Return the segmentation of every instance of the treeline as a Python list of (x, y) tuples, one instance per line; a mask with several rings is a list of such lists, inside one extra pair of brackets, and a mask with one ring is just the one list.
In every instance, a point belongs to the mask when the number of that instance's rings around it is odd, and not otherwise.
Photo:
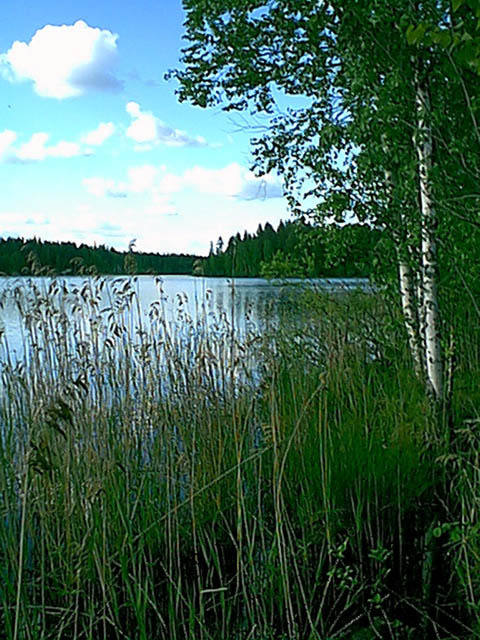
[(381, 238), (381, 232), (362, 224), (334, 225), (323, 227), (313, 226), (302, 220), (280, 222), (276, 231), (270, 223), (260, 225), (254, 234), (246, 232), (231, 237), (226, 245), (220, 237), (214, 247), (212, 242), (209, 256), (205, 258), (186, 254), (161, 254), (130, 251), (119, 251), (102, 245), (93, 247), (83, 244), (79, 246), (72, 242), (54, 242), (37, 239), (9, 238), (0, 240), (0, 275), (45, 275), (50, 273), (66, 275), (79, 275), (91, 273), (120, 275), (131, 274), (198, 275), (226, 277), (259, 277), (274, 278), (297, 277), (367, 277), (372, 273), (375, 249)]
[(181, 254), (170, 254), (164, 255), (131, 251), (123, 252), (102, 245), (93, 247), (82, 244), (78, 246), (72, 242), (53, 242), (36, 239), (10, 238), (0, 239), (0, 273), (6, 275), (44, 275), (51, 273), (66, 275), (78, 275), (90, 273), (123, 275), (131, 273), (146, 274), (192, 274), (194, 262), (198, 256)]
[(255, 234), (244, 233), (243, 237), (239, 234), (232, 236), (226, 245), (220, 237), (215, 248), (212, 243), (209, 257), (195, 263), (195, 272), (208, 276), (264, 277), (280, 278), (285, 277), (368, 277), (373, 270), (374, 251), (381, 238), (381, 232), (366, 225), (356, 224), (338, 225), (334, 224), (323, 227), (313, 226), (302, 220), (281, 222), (276, 230), (269, 223), (259, 226)]

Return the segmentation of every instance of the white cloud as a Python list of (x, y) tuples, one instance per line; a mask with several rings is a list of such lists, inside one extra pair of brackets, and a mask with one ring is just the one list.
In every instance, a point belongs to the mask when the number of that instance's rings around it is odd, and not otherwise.
[(17, 138), (16, 132), (6, 129), (2, 132), (0, 132), (0, 156), (4, 155), (11, 147)]
[(190, 137), (185, 131), (179, 129), (175, 129), (167, 125), (152, 113), (148, 111), (142, 111), (139, 104), (135, 102), (128, 102), (125, 109), (132, 119), (131, 125), (127, 128), (126, 135), (133, 140), (138, 143), (134, 150), (146, 150), (151, 148), (151, 145), (157, 144), (161, 144), (172, 147), (202, 147), (207, 146), (207, 142), (201, 135), (194, 138)]
[(106, 196), (115, 197), (126, 197), (127, 193), (127, 186), (123, 183), (115, 183), (115, 181), (111, 179), (107, 179), (99, 177), (84, 178), (82, 182), (88, 193), (97, 197), (102, 197)]
[(161, 216), (167, 215), (168, 216), (178, 215), (177, 209), (167, 196), (162, 195), (155, 192), (153, 192), (152, 204), (150, 206), (147, 210), (148, 214), (156, 216), (160, 215)]
[[(10, 130), (4, 130), (0, 135), (0, 162), (17, 163), (38, 162), (43, 161), (48, 158), (61, 158), (65, 159), (80, 156), (88, 156), (94, 153), (92, 149), (88, 148), (77, 142), (61, 140), (55, 144), (48, 144), (51, 136), (46, 132), (37, 132), (33, 134), (27, 142), (15, 145), (14, 143), (18, 141), (18, 134)], [(91, 134), (98, 134), (97, 139), (97, 143), (100, 139), (100, 136), (106, 133), (100, 126)], [(90, 134), (87, 134), (82, 140), (83, 143)]]
[(151, 192), (138, 196), (132, 202), (127, 198), (90, 201), (75, 198), (71, 207), (65, 208), (64, 201), (52, 202), (42, 202), (42, 198), (37, 198), (23, 209), (4, 211), (0, 205), (0, 227), (2, 236), (40, 237), (45, 239), (114, 245), (117, 249), (126, 249), (131, 238), (137, 238), (137, 248), (143, 251), (174, 252), (199, 252), (206, 255), (211, 241), (215, 241), (221, 235), (226, 243), (229, 237), (245, 230), (254, 233), (260, 222), (263, 226), (267, 221), (274, 225), (289, 216), (284, 201), (277, 199), (251, 201), (247, 204), (235, 198), (214, 197), (192, 191), (184, 191), (173, 198), (155, 192), (153, 187)]
[(130, 168), (128, 172), (130, 188), (132, 192), (139, 193), (146, 191), (151, 188), (154, 184), (158, 174), (158, 169), (152, 165), (144, 165), (142, 166)]
[(19, 160), (30, 161), (43, 160), (47, 154), (45, 146), (49, 138), (49, 134), (42, 132), (34, 133), (29, 141), (21, 145), (15, 155)]
[(166, 173), (161, 179), (159, 183), (158, 189), (159, 193), (170, 194), (178, 192), (182, 189), (183, 183), (182, 177), (171, 173)]
[(128, 174), (129, 179), (128, 182), (117, 182), (112, 179), (97, 176), (83, 179), (82, 182), (87, 192), (96, 197), (126, 197), (130, 193), (144, 193), (152, 190), (159, 170), (152, 165), (144, 165), (137, 167), (133, 167), (129, 169)]
[(48, 216), (40, 211), (36, 210), (28, 211), (23, 210), (9, 211), (0, 211), (0, 225), (2, 237), (18, 237), (31, 238), (35, 236), (46, 240), (84, 242), (91, 244), (118, 244), (126, 246), (132, 235), (126, 235), (123, 229), (124, 223), (122, 219), (112, 221), (110, 212), (97, 213), (87, 206), (79, 204), (66, 211), (62, 205), (59, 210)]
[(81, 141), (88, 145), (99, 146), (103, 144), (108, 138), (112, 136), (115, 131), (115, 125), (111, 122), (105, 123), (101, 122), (95, 130), (91, 131), (84, 136)]
[(122, 85), (114, 75), (114, 70), (117, 53), (117, 35), (105, 29), (93, 28), (79, 19), (74, 25), (47, 25), (36, 31), (29, 43), (19, 41), (15, 41), (7, 52), (0, 55), (0, 70), (3, 76), (12, 81), (32, 80), (34, 84), (34, 90), (39, 96), (61, 99), (77, 96), (92, 90), (104, 91), (117, 89)]
[(232, 196), (236, 195), (241, 191), (243, 183), (247, 180), (246, 176), (248, 172), (236, 163), (233, 163), (221, 169), (209, 169), (199, 166), (186, 170), (183, 176), (183, 181), (186, 186), (192, 187), (201, 193), (218, 194)]
[(138, 118), (141, 114), (140, 105), (135, 102), (131, 101), (127, 103), (126, 108), (126, 112), (134, 118)]
[(184, 188), (191, 188), (201, 193), (215, 195), (221, 195), (235, 197), (242, 200), (280, 198), (284, 195), (280, 180), (273, 176), (266, 176), (262, 178), (255, 177), (252, 173), (235, 162), (220, 169), (210, 169), (198, 166), (186, 170), (182, 176), (167, 173), (160, 182), (159, 188), (162, 193), (172, 193), (177, 192)]
[(12, 151), (9, 159), (15, 161), (28, 162), (44, 161), (47, 157), (62, 158), (70, 158), (82, 155), (89, 155), (88, 151), (83, 149), (76, 142), (61, 141), (54, 145), (47, 146), (50, 135), (44, 132), (37, 132), (31, 136), (30, 140), (22, 145), (17, 149)]
[(166, 172), (165, 167), (156, 167), (152, 165), (144, 165), (130, 168), (128, 172), (128, 181), (124, 183), (117, 183), (111, 179), (99, 177), (85, 178), (83, 183), (88, 192), (92, 195), (99, 197), (119, 197), (120, 192), (124, 197), (130, 193), (150, 193), (154, 200), (165, 202), (165, 197), (186, 190), (192, 190), (201, 194), (232, 197), (242, 200), (263, 200), (283, 197), (283, 189), (278, 178), (271, 176), (257, 178), (249, 171), (235, 162), (220, 169), (210, 169), (198, 166), (188, 169), (181, 175)]
[(64, 141), (61, 141), (56, 145), (46, 148), (47, 156), (62, 158), (69, 158), (74, 157), (80, 155), (84, 155), (88, 152), (83, 152), (80, 147), (77, 143)]
[(105, 179), (98, 177), (93, 177), (91, 178), (86, 178), (82, 180), (82, 183), (85, 187), (88, 193), (95, 196), (100, 197), (105, 196), (109, 189), (109, 188), (114, 186), (114, 180)]

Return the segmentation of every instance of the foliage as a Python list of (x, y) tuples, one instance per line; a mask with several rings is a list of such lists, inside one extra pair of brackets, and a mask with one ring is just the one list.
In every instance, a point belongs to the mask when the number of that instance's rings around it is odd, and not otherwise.
[[(275, 171), (282, 176), (291, 211), (319, 220), (367, 220), (387, 236), (412, 294), (407, 302), (404, 286), (400, 291), (411, 313), (404, 313), (415, 344), (420, 345), (419, 371), (423, 369), (427, 389), (443, 402), (443, 369), (448, 366), (440, 351), (449, 331), (451, 298), (460, 287), (475, 294), (477, 283), (473, 262), (478, 260), (479, 242), (473, 238), (478, 228), (480, 160), (479, 143), (480, 91), (477, 70), (477, 1), (430, 0), (422, 3), (386, 0), (361, 3), (355, 0), (332, 3), (309, 0), (245, 0), (239, 3), (221, 0), (209, 5), (198, 0), (186, 0), (185, 46), (182, 57), (183, 68), (170, 73), (179, 81), (178, 97), (200, 106), (219, 106), (227, 111), (243, 111), (258, 117), (260, 134), (253, 138), (253, 168), (259, 176)], [(382, 278), (398, 289), (398, 280), (389, 268)], [(378, 251), (378, 267), (385, 265), (384, 256)]]
[(0, 273), (7, 275), (44, 275), (49, 273), (75, 275), (88, 273), (107, 274), (121, 274), (134, 273), (167, 274), (191, 274), (196, 256), (171, 254), (167, 255), (139, 252), (133, 252), (133, 247), (127, 252), (120, 252), (102, 245), (93, 247), (82, 244), (78, 246), (71, 242), (53, 242), (36, 239), (26, 240), (22, 238), (0, 238)]
[(230, 238), (224, 250), (222, 241), (220, 252), (212, 253), (202, 264), (202, 274), (209, 276), (264, 277), (369, 277), (373, 271), (373, 257), (376, 246), (381, 240), (382, 234), (366, 225), (352, 224), (343, 225), (313, 226), (302, 220), (281, 222), (276, 231), (268, 222), (263, 229), (260, 224), (255, 235), (246, 233), (242, 239), (239, 235)]
[(435, 22), (425, 20), (419, 23), (409, 25), (406, 32), (407, 41), (411, 45), (420, 45), (432, 47), (438, 47), (446, 51), (459, 66), (470, 71), (480, 74), (480, 2), (476, 0), (452, 0), (451, 11), (444, 14), (444, 20)]
[[(478, 545), (476, 506), (480, 493), (477, 438), (462, 432), (454, 459), (435, 436), (435, 419), (408, 365), (397, 310), (376, 295), (306, 294), (304, 324), (289, 322), (287, 315), (274, 335), (258, 336), (253, 327), (241, 342), (224, 317), (205, 316), (200, 324), (180, 310), (178, 325), (167, 324), (160, 300), (152, 305), (148, 322), (136, 313), (135, 283), (123, 278), (113, 286), (110, 309), (98, 304), (106, 281), (90, 279), (64, 297), (53, 280), (46, 296), (35, 279), (17, 295), (24, 323), (25, 361), (16, 364), (4, 341), (1, 367), (0, 512), (4, 525), (0, 529), (0, 639), (112, 638), (221, 640), (225, 638), (279, 640), (434, 637), (437, 629), (452, 639), (478, 636)], [(465, 407), (464, 394), (479, 386), (480, 370), (470, 355), (480, 348), (472, 328), (462, 326), (471, 340), (459, 354), (459, 379), (468, 386), (453, 394), (457, 429), (479, 421), (478, 404)], [(453, 490), (456, 500), (448, 505), (447, 497)]]
[[(409, 2), (378, 1), (367, 3), (345, 0), (334, 5), (314, 0), (248, 0), (235, 4), (227, 0), (219, 0), (209, 6), (197, 0), (186, 0), (185, 46), (182, 58), (185, 68), (169, 73), (179, 81), (178, 98), (202, 106), (220, 106), (227, 111), (243, 111), (264, 116), (263, 135), (252, 139), (254, 166), (259, 175), (275, 170), (283, 176), (292, 210), (322, 218), (332, 215), (342, 220), (354, 213), (360, 221), (370, 219), (392, 231), (399, 226), (398, 208), (402, 209), (411, 232), (418, 232), (418, 185), (417, 160), (412, 138), (416, 120), (415, 75), (418, 65), (431, 84), (433, 112), (429, 116), (436, 137), (435, 162), (439, 166), (435, 176), (435, 190), (447, 179), (449, 193), (475, 194), (472, 178), (480, 159), (467, 140), (480, 108), (477, 77), (457, 65), (447, 49), (430, 43), (412, 48), (411, 26), (421, 19), (440, 28), (457, 27), (453, 17), (458, 15), (459, 28), (470, 11), (472, 28), (478, 28), (472, 2), (455, 1), (453, 15), (448, 1), (431, 1), (415, 5)], [(396, 175), (396, 206), (392, 208), (384, 174), (387, 167)], [(440, 191), (439, 201), (447, 195)], [(464, 208), (465, 202), (455, 204)]]
[(306, 264), (293, 256), (285, 255), (279, 250), (277, 250), (269, 263), (262, 262), (260, 266), (260, 276), (264, 278), (301, 278), (311, 275)]
[(245, 233), (242, 239), (239, 234), (230, 239), (224, 248), (221, 237), (217, 243), (217, 252), (211, 251), (208, 258), (189, 255), (162, 255), (135, 251), (133, 246), (125, 253), (104, 246), (92, 247), (83, 244), (77, 247), (73, 242), (49, 242), (36, 239), (28, 240), (17, 238), (0, 239), (0, 273), (7, 275), (25, 275), (60, 274), (79, 275), (89, 273), (121, 275), (139, 273), (162, 274), (181, 274), (232, 277), (272, 275), (281, 273), (281, 277), (291, 277), (296, 274), (300, 277), (368, 277), (372, 271), (372, 255), (376, 244), (380, 239), (380, 234), (366, 226), (359, 225), (333, 226), (326, 229), (311, 226), (304, 222), (281, 222), (276, 231), (268, 222), (263, 229), (260, 224), (256, 234)]

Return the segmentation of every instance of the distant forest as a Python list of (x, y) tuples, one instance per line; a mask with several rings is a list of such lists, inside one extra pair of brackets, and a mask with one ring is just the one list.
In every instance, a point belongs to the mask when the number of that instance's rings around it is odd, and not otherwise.
[(45, 275), (51, 273), (66, 275), (95, 274), (113, 274), (117, 275), (128, 274), (192, 274), (194, 261), (199, 257), (194, 255), (174, 254), (164, 255), (131, 251), (121, 252), (103, 245), (92, 247), (82, 244), (78, 247), (72, 242), (53, 242), (36, 239), (28, 240), (21, 238), (0, 239), (0, 273), (7, 275)]
[(226, 245), (220, 237), (215, 247), (211, 244), (210, 253), (207, 259), (195, 262), (195, 272), (210, 276), (262, 277), (270, 278), (295, 277), (368, 277), (372, 271), (375, 248), (381, 237), (381, 232), (366, 225), (356, 224), (338, 225), (334, 224), (323, 227), (316, 227), (299, 220), (279, 223), (277, 231), (268, 222), (263, 229), (260, 224), (255, 234), (244, 233), (243, 237), (239, 234), (231, 238)]
[(225, 245), (220, 237), (215, 246), (211, 243), (210, 254), (206, 258), (193, 255), (144, 253), (131, 250), (122, 252), (102, 245), (93, 247), (83, 244), (77, 247), (73, 242), (53, 242), (36, 239), (28, 240), (17, 238), (0, 239), (0, 275), (36, 275), (59, 274), (65, 275), (98, 274), (122, 275), (126, 274), (203, 275), (207, 276), (279, 278), (286, 277), (368, 277), (372, 270), (374, 250), (380, 239), (380, 232), (365, 225), (356, 224), (315, 227), (300, 220), (281, 222), (276, 230), (268, 222), (264, 228), (260, 224), (255, 234), (246, 233), (231, 237)]

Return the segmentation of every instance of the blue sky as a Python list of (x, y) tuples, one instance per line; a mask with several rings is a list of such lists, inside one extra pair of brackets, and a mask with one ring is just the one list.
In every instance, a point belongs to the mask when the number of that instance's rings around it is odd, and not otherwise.
[(225, 241), (238, 231), (255, 231), (259, 223), (270, 221), (273, 225), (289, 216), (278, 179), (268, 176), (266, 181), (255, 179), (249, 172), (249, 133), (219, 110), (205, 110), (176, 102), (174, 82), (162, 79), (167, 70), (178, 65), (184, 15), (180, 0), (140, 0), (122, 3), (109, 0), (2, 0), (0, 31), (0, 237), (39, 237), (43, 239), (105, 244), (123, 250), (134, 237), (139, 251), (208, 253), (210, 242), (222, 236)]

